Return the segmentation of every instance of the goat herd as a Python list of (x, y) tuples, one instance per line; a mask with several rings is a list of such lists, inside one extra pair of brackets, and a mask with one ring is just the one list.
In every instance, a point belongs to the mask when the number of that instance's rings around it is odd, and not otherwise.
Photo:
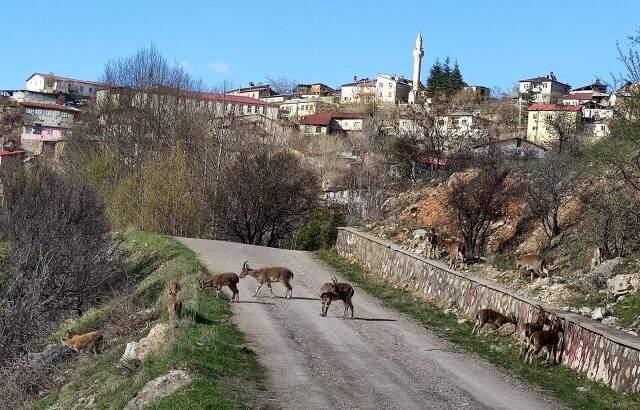
[[(284, 298), (288, 299), (292, 297), (292, 287), (290, 282), (293, 278), (293, 272), (286, 267), (265, 267), (257, 269), (251, 269), (246, 261), (239, 276), (232, 272), (215, 273), (206, 280), (200, 280), (199, 287), (200, 291), (210, 288), (215, 289), (217, 298), (225, 285), (232, 291), (231, 301), (239, 302), (239, 293), (238, 284), (241, 278), (248, 276), (255, 278), (258, 286), (252, 296), (256, 296), (261, 287), (266, 284), (273, 298), (272, 282), (281, 282), (286, 288)], [(563, 330), (560, 320), (556, 318), (550, 320), (541, 308), (536, 321), (523, 324), (521, 332), (521, 346), (520, 355), (526, 351), (525, 360), (531, 362), (544, 348), (547, 353), (547, 361), (552, 360), (556, 363), (556, 356), (562, 352), (563, 336)], [(334, 275), (332, 282), (323, 284), (319, 292), (322, 303), (320, 316), (325, 317), (332, 301), (341, 300), (344, 304), (344, 310), (343, 317), (346, 318), (350, 309), (350, 318), (354, 318), (354, 309), (352, 301), (354, 294), (354, 288), (348, 283), (340, 283)], [(476, 323), (471, 334), (479, 333), (487, 323), (499, 327), (509, 323), (516, 325), (516, 317), (512, 312), (510, 317), (491, 309), (480, 309), (476, 315)], [(66, 336), (62, 339), (63, 344), (79, 352), (92, 351), (97, 354), (97, 348), (103, 338), (99, 332), (90, 332), (85, 334), (71, 337)], [(172, 321), (181, 315), (182, 309), (182, 302), (179, 296), (180, 286), (178, 282), (172, 281), (168, 285), (167, 306), (169, 316)], [(451, 248), (454, 252), (460, 250)]]

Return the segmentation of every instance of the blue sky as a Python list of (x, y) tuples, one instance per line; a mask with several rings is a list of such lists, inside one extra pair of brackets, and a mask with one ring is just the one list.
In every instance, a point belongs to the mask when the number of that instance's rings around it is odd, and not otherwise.
[(579, 87), (598, 76), (609, 81), (611, 73), (622, 71), (615, 45), (640, 28), (640, 0), (596, 1), (546, 1), (529, 2), (508, 0), (462, 1), (352, 1), (348, 0), (298, 1), (192, 1), (134, 0), (86, 1), (0, 0), (0, 26), (5, 35), (0, 45), (0, 89), (21, 88), (28, 74), (39, 71), (83, 79), (98, 79), (110, 58), (128, 55), (152, 43), (170, 60), (184, 65), (193, 74), (213, 87), (225, 81), (238, 85), (264, 81), (266, 76), (285, 76), (301, 82), (322, 82), (334, 86), (349, 82), (355, 74), (361, 77), (381, 72), (411, 75), (412, 63), (411, 52), (417, 32), (422, 30), (424, 41), (423, 82), (434, 59), (448, 56), (459, 61), (465, 79), (468, 83), (508, 89), (519, 79), (545, 74), (552, 70), (560, 80)]

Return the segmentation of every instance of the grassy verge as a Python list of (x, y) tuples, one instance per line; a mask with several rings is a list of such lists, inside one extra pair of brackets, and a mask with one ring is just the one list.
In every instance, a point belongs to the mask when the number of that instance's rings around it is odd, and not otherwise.
[[(204, 269), (190, 250), (172, 239), (159, 235), (130, 231), (125, 234), (126, 246), (129, 251), (128, 263), (132, 273), (137, 276), (138, 282), (131, 295), (125, 295), (87, 313), (81, 318), (63, 323), (58, 333), (70, 332), (75, 333), (100, 329), (110, 336), (111, 346), (96, 357), (82, 355), (67, 374), (64, 386), (33, 405), (37, 408), (46, 408), (56, 403), (61, 408), (71, 408), (82, 398), (93, 397), (97, 408), (122, 408), (149, 381), (174, 369), (187, 369), (194, 377), (194, 382), (155, 404), (153, 408), (243, 408), (255, 395), (255, 390), (262, 388), (263, 371), (252, 351), (245, 347), (242, 334), (234, 327), (229, 319), (231, 314), (227, 301), (213, 298), (210, 293), (199, 294), (197, 287), (199, 275)], [(167, 321), (164, 305), (164, 289), (168, 280), (178, 280), (182, 288), (181, 294), (187, 314), (172, 331), (169, 343), (144, 361), (133, 374), (123, 374), (115, 369), (128, 341), (138, 340), (148, 332), (149, 327), (134, 326), (128, 331), (118, 333), (123, 327), (117, 317), (123, 320), (133, 312), (152, 308), (151, 325)], [(117, 331), (108, 331), (115, 326)]]
[[(561, 366), (552, 366), (541, 363), (526, 366), (519, 355), (517, 343), (511, 338), (494, 334), (479, 337), (471, 335), (472, 323), (458, 323), (457, 317), (452, 314), (445, 314), (441, 308), (431, 304), (409, 292), (394, 288), (376, 276), (340, 257), (335, 250), (318, 251), (318, 256), (340, 274), (383, 302), (387, 306), (413, 317), (436, 334), (458, 345), (461, 349), (477, 354), (493, 363), (501, 366), (525, 380), (538, 385), (549, 391), (567, 406), (579, 409), (610, 408), (631, 409), (640, 408), (640, 398), (615, 392), (605, 385), (588, 380), (567, 367)], [(584, 392), (578, 391), (579, 387), (587, 388)]]

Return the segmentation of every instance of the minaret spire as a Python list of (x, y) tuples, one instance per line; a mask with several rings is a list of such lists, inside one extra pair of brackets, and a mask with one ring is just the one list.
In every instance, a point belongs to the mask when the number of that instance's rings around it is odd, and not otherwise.
[(423, 42), (421, 32), (419, 32), (415, 44), (415, 48), (413, 51), (414, 62), (413, 63), (412, 89), (410, 94), (409, 103), (415, 103), (420, 89), (420, 83), (421, 65), (422, 59), (424, 55)]

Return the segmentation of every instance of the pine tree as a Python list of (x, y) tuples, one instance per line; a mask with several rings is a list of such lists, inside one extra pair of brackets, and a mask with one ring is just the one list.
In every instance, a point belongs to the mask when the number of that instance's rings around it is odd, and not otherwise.
[(444, 62), (443, 69), (443, 76), (444, 78), (442, 92), (447, 95), (452, 95), (453, 86), (452, 81), (452, 71), (450, 65), (450, 59), (451, 58), (447, 57)]
[(433, 66), (431, 67), (429, 76), (427, 80), (427, 86), (426, 84), (427, 91), (430, 95), (434, 95), (441, 92), (443, 84), (443, 72), (441, 63), (437, 59)]
[(452, 83), (451, 89), (453, 95), (463, 89), (466, 84), (465, 83), (462, 77), (462, 76), (457, 60), (451, 73), (451, 85)]

